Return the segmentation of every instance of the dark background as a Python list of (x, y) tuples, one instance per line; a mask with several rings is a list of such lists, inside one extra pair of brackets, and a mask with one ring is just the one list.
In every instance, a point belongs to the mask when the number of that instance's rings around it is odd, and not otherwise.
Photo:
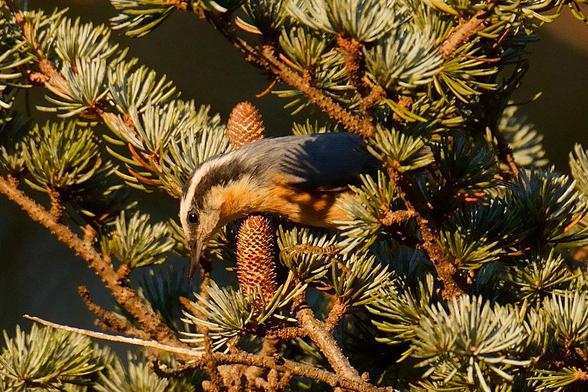
[[(273, 134), (288, 134), (292, 118), (281, 106), (286, 102), (270, 95), (258, 100), (254, 96), (268, 86), (268, 80), (259, 70), (243, 62), (240, 54), (206, 23), (189, 14), (177, 12), (151, 34), (142, 39), (130, 39), (119, 33), (114, 33), (114, 38), (124, 46), (130, 47), (130, 55), (173, 80), (184, 99), (194, 99), (197, 103), (208, 104), (226, 120), (231, 109), (237, 102), (247, 99), (253, 101), (262, 112), (268, 129)], [(84, 262), (39, 226), (35, 224), (12, 203), (0, 195), (0, 329), (8, 329), (12, 335), (15, 324), (28, 325), (20, 316), (25, 313), (47, 318), (56, 322), (85, 327), (92, 326), (93, 318), (83, 305), (77, 294), (77, 286), (83, 284), (88, 286), (97, 302), (108, 307), (112, 302), (100, 283)], [(520, 102), (526, 101), (540, 91), (544, 94), (538, 101), (524, 106), (522, 110), (545, 136), (545, 146), (549, 158), (561, 171), (568, 171), (567, 156), (576, 142), (588, 146), (588, 91), (588, 27), (572, 18), (566, 11), (557, 22), (542, 29), (539, 42), (531, 44), (528, 49), (531, 67), (516, 98)], [(56, 7), (70, 7), (70, 16), (80, 16), (83, 22), (106, 23), (115, 13), (108, 0), (30, 0), (30, 7), (51, 10)], [(164, 195), (151, 195), (152, 201), (162, 202), (172, 216), (178, 207)], [(33, 99), (40, 99), (41, 95), (33, 93)]]

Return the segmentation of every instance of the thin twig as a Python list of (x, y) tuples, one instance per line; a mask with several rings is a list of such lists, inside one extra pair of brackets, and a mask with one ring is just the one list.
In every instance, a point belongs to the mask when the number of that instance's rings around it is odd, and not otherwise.
[(216, 362), (212, 353), (212, 346), (208, 328), (204, 327), (199, 328), (204, 336), (204, 347), (205, 353), (204, 357), (205, 361), (205, 368), (210, 377), (211, 385), (210, 391), (214, 392), (223, 392), (227, 390), (224, 384), (223, 379), (220, 373)]
[(502, 133), (495, 127), (490, 127), (492, 134), (497, 142), (498, 156), (501, 161), (507, 164), (513, 176), (517, 177), (519, 173), (519, 168), (514, 158), (513, 152), (510, 146), (506, 141)]
[(306, 336), (306, 332), (302, 329), (298, 327), (283, 327), (279, 328), (271, 329), (265, 335), (269, 337), (274, 337), (283, 340), (291, 340), (302, 337)]
[(96, 234), (97, 234), (96, 230), (89, 224), (86, 224), (83, 228), (83, 239), (84, 243), (88, 244), (88, 246), (92, 246), (96, 238)]
[[(273, 355), (277, 353), (277, 345), (279, 344), (279, 340), (273, 336), (265, 336), (263, 340), (261, 348), (258, 353), (259, 355), (268, 357)], [(254, 384), (257, 378), (262, 377), (264, 369), (259, 367), (249, 367), (245, 372), (249, 384)]]
[(61, 201), (61, 196), (59, 192), (51, 188), (47, 188), (48, 193), (50, 201), (50, 214), (57, 223), (61, 220), (64, 211), (64, 207)]
[(367, 87), (362, 78), (364, 71), (365, 64), (364, 63), (362, 47), (363, 49), (363, 44), (354, 38), (338, 35), (336, 38), (336, 42), (339, 50), (342, 55), (345, 67), (350, 81), (361, 95), (365, 95), (369, 92)]
[(485, 19), (487, 15), (487, 10), (481, 10), (464, 23), (460, 24), (442, 44), (439, 50), (444, 59), (449, 59), (459, 47), (485, 28)]
[(145, 332), (131, 325), (128, 321), (117, 315), (114, 312), (106, 310), (97, 304), (91, 299), (89, 291), (86, 286), (78, 286), (78, 292), (84, 304), (97, 318), (99, 323), (109, 330), (142, 339), (150, 339), (149, 335)]
[(386, 226), (398, 225), (406, 222), (416, 216), (416, 211), (406, 210), (397, 210), (393, 211), (387, 208), (379, 219), (380, 223)]
[(416, 219), (417, 224), (422, 237), (422, 246), (435, 268), (439, 279), (443, 283), (442, 297), (447, 300), (459, 296), (464, 293), (458, 282), (458, 271), (455, 265), (443, 255), (444, 253), (437, 241), (433, 230), (430, 226), (429, 221), (422, 216), (416, 209), (404, 190), (401, 174), (394, 168), (394, 165), (388, 165), (388, 174), (390, 178), (394, 183), (397, 191), (406, 208)]
[(280, 391), (286, 389), (292, 378), (293, 374), (292, 373), (288, 371), (283, 374), (276, 387), (276, 390)]
[(344, 317), (348, 309), (345, 303), (340, 302), (338, 297), (334, 302), (325, 321), (326, 326), (328, 331), (333, 331), (338, 324)]
[(310, 338), (319, 348), (325, 356), (329, 363), (337, 374), (358, 382), (363, 382), (357, 370), (350, 364), (348, 359), (341, 350), (325, 324), (316, 318), (311, 308), (306, 305), (302, 305), (296, 312), (296, 317), (302, 327)]
[[(212, 345), (208, 328), (203, 325), (197, 325), (197, 332), (202, 334), (204, 337), (205, 363), (205, 368), (211, 378), (208, 384), (207, 389), (213, 392), (226, 391), (225, 383), (214, 358), (212, 354)], [(200, 272), (201, 278), (198, 290), (200, 295), (198, 301), (202, 304), (209, 298), (209, 287), (212, 281), (211, 272), (208, 267), (209, 263), (203, 263)], [(193, 314), (198, 316), (201, 320), (206, 320), (206, 315), (193, 306), (191, 302), (186, 297), (179, 297), (179, 300), (182, 305)]]
[[(280, 365), (271, 357), (265, 357), (244, 352), (228, 354), (214, 352), (212, 354), (218, 364), (239, 364), (262, 367), (269, 369), (274, 369), (280, 372), (289, 372), (293, 374), (325, 383), (333, 387), (337, 386), (359, 392), (393, 392), (392, 387), (379, 388), (362, 381), (358, 382), (312, 366), (284, 359)], [(159, 350), (178, 355), (191, 358), (194, 367), (204, 367), (204, 352), (182, 347), (168, 345), (152, 340), (150, 341), (122, 336), (117, 336), (89, 330), (54, 323), (34, 316), (24, 315), (23, 317), (46, 326), (103, 340), (127, 344)]]
[(270, 93), (272, 93), (271, 92), (275, 86), (277, 84), (278, 80), (277, 78), (273, 78), (272, 80), (266, 88), (261, 92), (255, 95), (257, 97), (255, 98), (260, 98), (264, 97)]
[(273, 48), (269, 46), (259, 47), (253, 47), (247, 42), (236, 36), (225, 19), (219, 17), (213, 13), (207, 12), (206, 14), (207, 18), (229, 41), (246, 55), (246, 60), (254, 63), (271, 72), (285, 83), (302, 92), (311, 101), (327, 114), (334, 120), (341, 124), (347, 131), (354, 133), (365, 138), (371, 137), (375, 132), (375, 128), (369, 119), (357, 116), (347, 110), (331, 98), (325, 95), (322, 90), (311, 85), (309, 81), (295, 72), (290, 68), (274, 56)]
[(347, 130), (364, 138), (368, 138), (374, 135), (375, 131), (375, 127), (368, 118), (359, 117), (349, 112), (331, 98), (325, 95), (320, 89), (313, 86), (306, 80), (294, 72), (274, 57), (272, 47), (265, 47), (262, 51), (256, 54), (264, 59), (270, 70), (277, 74), (282, 81), (297, 89), (306, 95), (309, 99), (334, 120), (341, 124)]

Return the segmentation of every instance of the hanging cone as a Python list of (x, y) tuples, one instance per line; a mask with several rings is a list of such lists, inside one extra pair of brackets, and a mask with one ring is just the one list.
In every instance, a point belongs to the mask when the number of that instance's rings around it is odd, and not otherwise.
[(263, 139), (265, 131), (261, 115), (256, 107), (252, 103), (245, 101), (236, 105), (231, 112), (227, 125), (227, 134), (229, 141), (234, 147), (238, 148), (246, 144)]
[(276, 276), (275, 251), (274, 246), (274, 231), (270, 222), (267, 218), (259, 215), (250, 215), (241, 225), (237, 237), (237, 272), (239, 284), (244, 294), (251, 296), (265, 304), (269, 302), (277, 290)]

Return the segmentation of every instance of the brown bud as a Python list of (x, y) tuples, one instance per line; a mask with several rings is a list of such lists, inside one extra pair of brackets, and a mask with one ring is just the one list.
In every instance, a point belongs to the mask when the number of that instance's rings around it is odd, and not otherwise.
[(265, 131), (261, 115), (257, 108), (252, 103), (245, 101), (236, 105), (231, 112), (227, 125), (227, 134), (230, 142), (234, 147), (238, 148), (246, 144), (263, 139)]
[(270, 222), (267, 218), (259, 215), (250, 215), (241, 225), (237, 237), (237, 273), (240, 287), (245, 295), (253, 296), (264, 304), (268, 303), (275, 293), (277, 288), (276, 279), (276, 271), (274, 241), (274, 231)]

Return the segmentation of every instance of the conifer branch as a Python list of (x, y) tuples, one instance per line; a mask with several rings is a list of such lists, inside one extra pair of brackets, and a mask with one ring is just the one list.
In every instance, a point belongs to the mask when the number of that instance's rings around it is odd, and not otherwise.
[(458, 26), (442, 44), (439, 50), (444, 59), (448, 60), (459, 47), (485, 28), (485, 19), (487, 16), (487, 10), (480, 10), (474, 14), (471, 18)]
[(345, 64), (345, 67), (349, 75), (351, 81), (360, 94), (365, 95), (366, 90), (366, 86), (363, 79), (365, 64), (363, 59), (362, 44), (354, 38), (350, 38), (338, 35), (336, 39), (337, 45), (343, 56)]
[(337, 297), (333, 304), (325, 321), (325, 326), (326, 324), (327, 331), (331, 332), (344, 317), (348, 309), (346, 304), (341, 302)]
[(149, 335), (144, 331), (134, 327), (130, 323), (114, 313), (103, 308), (97, 304), (91, 299), (89, 291), (86, 286), (78, 286), (78, 292), (84, 304), (88, 310), (94, 314), (97, 319), (96, 321), (101, 324), (105, 328), (116, 332), (123, 333), (128, 336), (136, 337), (142, 339), (149, 339)]
[(44, 208), (15, 187), (8, 178), (0, 177), (0, 192), (18, 205), (34, 221), (40, 224), (47, 229), (56, 237), (65, 244), (79, 256), (86, 260), (112, 294), (117, 303), (124, 308), (131, 314), (150, 336), (160, 341), (174, 345), (183, 346), (184, 344), (179, 341), (171, 330), (158, 315), (153, 312), (141, 299), (135, 290), (127, 286), (120, 280), (109, 259), (103, 256), (76, 234), (68, 227), (55, 221), (54, 217)]
[(388, 165), (388, 175), (394, 183), (400, 197), (410, 215), (416, 218), (417, 224), (422, 237), (422, 246), (435, 268), (439, 279), (443, 286), (441, 294), (444, 299), (449, 300), (463, 294), (463, 290), (458, 282), (458, 270), (454, 264), (445, 256), (443, 251), (440, 246), (429, 221), (422, 216), (417, 210), (405, 192), (402, 185), (402, 176), (394, 167), (394, 165)]
[(301, 328), (295, 327), (284, 327), (280, 328), (277, 328), (267, 331), (266, 336), (272, 338), (277, 338), (281, 340), (290, 340), (306, 336), (306, 334)]
[(465, 293), (464, 292), (457, 280), (458, 270), (454, 264), (444, 256), (444, 253), (438, 244), (433, 231), (429, 225), (429, 221), (418, 214), (417, 221), (422, 237), (422, 245), (436, 269), (438, 276), (443, 285), (443, 288), (441, 294), (444, 299), (449, 300)]
[[(371, 385), (362, 380), (358, 381), (342, 376), (308, 365), (284, 359), (282, 363), (278, 364), (276, 358), (257, 355), (239, 351), (228, 354), (213, 352), (212, 355), (217, 364), (238, 364), (273, 369), (279, 372), (285, 372), (322, 382), (333, 387), (340, 387), (359, 392), (393, 392), (393, 388), (389, 387), (381, 388)], [(22, 315), (27, 319), (49, 327), (83, 335), (102, 340), (127, 344), (164, 351), (183, 357), (191, 358), (190, 363), (194, 367), (202, 368), (205, 364), (205, 353), (187, 348), (164, 344), (157, 341), (119, 336), (58, 324), (36, 317), (28, 315)]]
[(514, 158), (513, 152), (511, 148), (508, 144), (499, 130), (494, 127), (493, 126), (491, 131), (497, 142), (498, 156), (500, 160), (508, 166), (511, 173), (514, 177), (518, 176), (519, 172), (519, 168)]
[[(31, 83), (42, 86), (59, 96), (71, 94), (69, 83), (59, 69), (40, 48), (40, 44), (34, 41), (30, 25), (21, 11), (15, 11), (15, 19), (20, 26), (23, 34), (31, 44), (36, 56), (38, 71), (28, 72), (26, 75)], [(117, 129), (120, 133), (137, 134), (137, 130), (129, 113), (120, 110), (102, 99), (93, 104), (80, 113), (80, 117), (93, 119), (98, 118), (109, 127)], [(139, 151), (128, 141), (126, 144), (133, 159), (137, 162), (149, 173), (161, 177), (162, 173), (161, 167), (155, 159), (159, 157), (157, 152), (149, 151)], [(164, 183), (158, 178), (148, 178), (127, 165), (128, 173), (139, 183), (161, 187)], [(164, 187), (165, 191), (173, 198), (180, 198), (182, 191), (181, 186), (175, 183), (171, 183)], [(169, 0), (169, 3), (174, 5), (181, 10), (188, 10), (191, 6), (188, 0)], [(71, 65), (73, 71), (77, 67), (75, 63)], [(51, 209), (56, 213), (60, 211)]]
[(349, 362), (342, 352), (337, 343), (329, 331), (328, 326), (316, 319), (311, 308), (306, 305), (302, 305), (296, 312), (296, 317), (303, 329), (313, 342), (317, 345), (337, 374), (358, 382), (362, 381), (361, 377), (358, 372)]
[[(377, 102), (386, 97), (386, 92), (381, 86), (370, 83), (371, 88), (368, 95), (362, 98), (360, 103), (360, 107), (364, 110), (366, 110), (374, 106)], [(402, 106), (402, 101), (398, 103)]]
[(273, 72), (284, 82), (304, 93), (307, 97), (334, 120), (341, 124), (347, 130), (364, 138), (370, 138), (375, 132), (375, 127), (368, 118), (360, 117), (349, 112), (337, 103), (331, 98), (327, 96), (319, 89), (311, 85), (309, 81), (295, 73), (283, 63), (276, 59), (271, 48), (267, 46), (256, 54), (264, 59), (268, 70)]
[(416, 211), (408, 210), (399, 210), (393, 211), (386, 208), (381, 217), (380, 221), (383, 225), (388, 226), (397, 225), (405, 222), (416, 216)]
[(211, 340), (209, 334), (208, 328), (204, 327), (203, 326), (202, 330), (204, 337), (204, 356), (203, 356), (205, 360), (204, 367), (209, 375), (210, 379), (210, 392), (226, 392), (225, 384), (219, 370), (218, 365), (213, 355)]
[(57, 223), (60, 221), (64, 210), (64, 207), (61, 202), (61, 197), (58, 191), (52, 189), (48, 189), (48, 193), (50, 200), (50, 213)]
[(208, 12), (206, 14), (207, 18), (231, 43), (245, 54), (245, 59), (258, 65), (274, 74), (283, 82), (300, 91), (305, 95), (324, 112), (350, 132), (365, 138), (371, 137), (375, 132), (375, 128), (369, 119), (357, 116), (349, 112), (331, 98), (327, 96), (318, 88), (311, 85), (309, 81), (295, 72), (285, 64), (277, 59), (274, 54), (274, 48), (267, 46), (258, 48), (252, 46), (244, 40), (236, 36), (230, 27), (226, 19), (220, 18), (212, 13)]
[[(271, 357), (278, 352), (277, 345), (279, 344), (279, 340), (275, 337), (269, 336), (266, 335), (263, 340), (261, 348), (258, 353), (258, 355), (266, 357)], [(258, 382), (261, 378), (264, 369), (259, 367), (250, 367), (244, 372), (250, 384)], [(269, 374), (268, 376), (268, 383), (269, 381)]]

